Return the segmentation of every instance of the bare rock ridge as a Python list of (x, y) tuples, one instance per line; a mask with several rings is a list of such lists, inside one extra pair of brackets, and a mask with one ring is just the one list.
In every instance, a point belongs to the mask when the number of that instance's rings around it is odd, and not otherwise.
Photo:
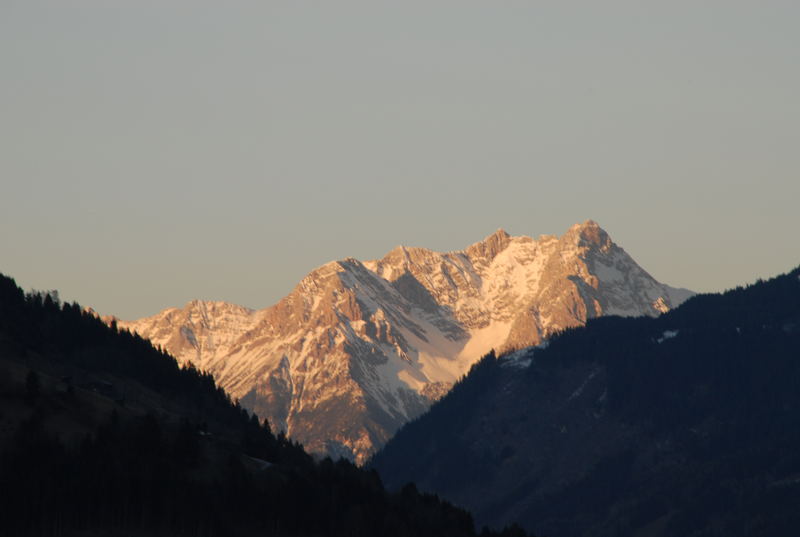
[(192, 301), (182, 308), (171, 308), (147, 318), (117, 323), (168, 349), (180, 362), (192, 361), (197, 367), (210, 371), (232, 396), (312, 451), (344, 456), (362, 462), (404, 423), (420, 414), (490, 349), (505, 350), (539, 343), (553, 333), (600, 315), (656, 315), (678, 305), (694, 293), (657, 283), (592, 220), (571, 227), (563, 236), (514, 237), (501, 230), (461, 251), (441, 253), (421, 248), (397, 247), (380, 260), (363, 262), (350, 258), (320, 266), (302, 279), (292, 292), (272, 307), (256, 311), (223, 302)]

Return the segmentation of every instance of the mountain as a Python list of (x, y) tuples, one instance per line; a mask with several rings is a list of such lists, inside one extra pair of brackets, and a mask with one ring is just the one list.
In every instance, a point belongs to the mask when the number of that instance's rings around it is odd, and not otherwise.
[[(315, 462), (300, 446), (272, 432), (216, 386), (212, 377), (191, 367), (179, 367), (176, 360), (138, 336), (105, 323), (76, 304), (60, 304), (53, 293), (23, 293), (10, 278), (0, 275), (0, 504), (0, 535), (85, 537), (116, 536), (211, 535), (225, 537), (268, 535), (303, 537), (384, 535), (388, 537), (434, 536), (477, 537), (470, 514), (410, 485), (395, 493), (386, 492), (375, 472), (363, 470), (344, 460)], [(502, 532), (481, 532), (481, 537), (525, 537), (525, 533), (513, 525)]]
[(800, 343), (800, 268), (782, 276), (721, 294), (698, 295), (658, 318), (603, 317), (553, 337), (545, 344), (495, 358), (494, 353), (483, 358), (459, 384), (424, 415), (404, 427), (371, 461), (389, 488), (414, 480), (421, 490), (435, 492), (473, 511), (478, 523), (496, 525), (512, 520), (549, 537), (630, 536), (782, 536), (796, 533), (800, 523)]
[(147, 318), (118, 324), (161, 346), (183, 363), (190, 362), (214, 375), (216, 381), (244, 405), (311, 450), (363, 461), (378, 447), (384, 444), (401, 425), (421, 414), (490, 349), (511, 349), (539, 343), (554, 333), (601, 315), (657, 315), (679, 304), (693, 293), (657, 283), (592, 220), (570, 227), (563, 236), (513, 237), (501, 230), (459, 252), (440, 253), (421, 248), (398, 247), (379, 260), (363, 262), (350, 258), (326, 264), (308, 274), (289, 295), (270, 308), (255, 311), (223, 302), (194, 301)]

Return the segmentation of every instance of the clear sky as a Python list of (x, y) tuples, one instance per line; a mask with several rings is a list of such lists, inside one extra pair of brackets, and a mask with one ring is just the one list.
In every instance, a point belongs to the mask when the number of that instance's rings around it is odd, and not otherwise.
[(702, 291), (719, 290), (785, 271), (800, 263), (800, 3), (793, 1), (588, 1), (584, 2), (352, 1), (3, 0), (0, 4), (0, 269), (26, 288), (59, 289), (62, 297), (126, 319), (144, 316), (195, 298), (224, 300), (261, 308), (280, 300), (310, 269), (336, 258), (376, 258), (400, 244), (455, 251), (502, 227), (514, 235), (561, 234), (573, 223), (593, 218), (652, 275), (663, 282)]

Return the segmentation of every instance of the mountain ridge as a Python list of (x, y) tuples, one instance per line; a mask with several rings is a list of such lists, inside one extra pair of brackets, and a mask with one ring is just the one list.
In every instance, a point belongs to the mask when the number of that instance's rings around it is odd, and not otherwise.
[(657, 283), (592, 220), (572, 226), (563, 236), (515, 237), (500, 229), (461, 250), (442, 253), (423, 248), (397, 246), (381, 258), (362, 262), (352, 257), (326, 263), (307, 274), (288, 295), (272, 306), (257, 311), (222, 302), (191, 301), (182, 309), (170, 308), (148, 318), (117, 323), (164, 347), (181, 362), (192, 361), (198, 367), (212, 372), (219, 383), (243, 404), (313, 450), (363, 460), (401, 425), (421, 413), (490, 349), (509, 349), (539, 343), (551, 334), (600, 315), (656, 315), (685, 300), (692, 292)]

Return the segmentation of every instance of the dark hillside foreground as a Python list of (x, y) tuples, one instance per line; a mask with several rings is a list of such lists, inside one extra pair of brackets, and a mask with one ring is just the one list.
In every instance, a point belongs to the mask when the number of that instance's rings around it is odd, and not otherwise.
[(450, 393), (425, 414), (402, 429), (371, 462), (391, 490), (413, 480), (421, 490), (433, 491), (472, 511), (478, 523), (500, 526), (511, 521), (547, 537), (604, 536), (795, 536), (800, 526), (800, 268), (787, 274), (720, 294), (699, 295), (658, 318), (600, 318), (554, 337), (547, 347), (525, 350), (502, 357), (486, 356)]
[[(431, 494), (422, 494), (411, 485), (389, 494), (374, 471), (362, 470), (345, 461), (315, 461), (297, 444), (271, 432), (267, 423), (259, 423), (215, 385), (212, 377), (191, 367), (179, 368), (174, 359), (137, 336), (105, 324), (76, 304), (60, 304), (51, 293), (24, 294), (9, 277), (0, 278), (0, 536), (260, 536), (476, 536), (471, 515)], [(486, 535), (525, 536), (517, 527)]]

